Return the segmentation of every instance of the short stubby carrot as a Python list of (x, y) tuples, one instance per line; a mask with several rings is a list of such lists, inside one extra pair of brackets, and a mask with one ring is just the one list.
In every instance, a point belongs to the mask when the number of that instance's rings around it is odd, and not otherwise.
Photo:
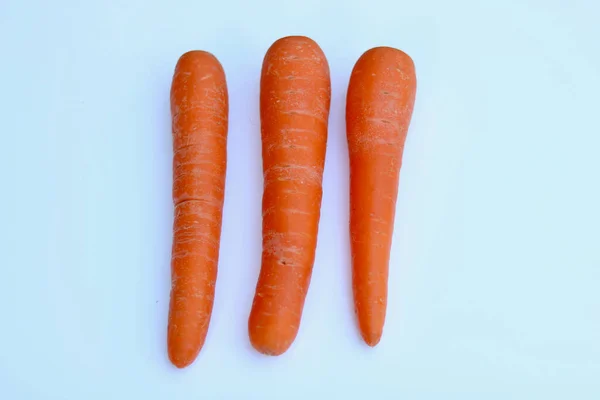
[(263, 215), (262, 238), (262, 264), (248, 325), (250, 341), (259, 352), (269, 355), (280, 355), (289, 348), (297, 334), (314, 263), (322, 194), (322, 180), (325, 158), (331, 91), (329, 68), (326, 58), (319, 46), (311, 39), (304, 37), (286, 37), (275, 42), (269, 49), (263, 61), (260, 89), (260, 107), (264, 184), (262, 208)]
[(183, 54), (176, 65), (171, 90), (171, 103), (173, 146), (173, 186), (174, 218), (171, 268), (172, 282), (167, 338), (169, 358), (174, 365), (180, 368), (186, 367), (194, 361), (203, 345), (206, 337), (213, 306), (219, 251), (224, 195), (228, 122), (228, 96), (224, 71), (220, 63), (212, 54), (202, 51), (193, 51)]
[(402, 51), (387, 47), (378, 47), (367, 51), (359, 59), (353, 69), (348, 88), (346, 110), (347, 136), (350, 166), (350, 230), (352, 261), (352, 278), (355, 308), (362, 337), (368, 345), (374, 346), (380, 341), (385, 320), (387, 301), (389, 263), (400, 171), (404, 145), (414, 105), (416, 86), (415, 68), (412, 59)]

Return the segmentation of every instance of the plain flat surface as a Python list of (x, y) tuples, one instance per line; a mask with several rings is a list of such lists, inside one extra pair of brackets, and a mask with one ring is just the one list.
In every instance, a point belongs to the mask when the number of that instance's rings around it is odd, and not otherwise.
[[(600, 7), (596, 1), (302, 1), (292, 2), (12, 1), (0, 2), (0, 44), (1, 211), (0, 296), (0, 399), (278, 399), (335, 398), (358, 399), (600, 399), (600, 198), (599, 179)], [(257, 355), (248, 342), (246, 324), (260, 263), (260, 204), (262, 179), (258, 111), (259, 74), (263, 56), (273, 40), (291, 34), (309, 35), (321, 45), (330, 63), (333, 91), (319, 245), (301, 329), (293, 348), (280, 358)], [(212, 51), (225, 66), (230, 94), (229, 159), (219, 275), (213, 316), (204, 350), (193, 366), (180, 372), (168, 363), (165, 345), (172, 217), (169, 88), (177, 57), (191, 48)], [(351, 306), (348, 233), (348, 164), (344, 122), (345, 93), (352, 66), (363, 51), (380, 44), (401, 48), (415, 59), (418, 78), (417, 101), (405, 149), (391, 267), (388, 317), (382, 342), (375, 350), (365, 346), (358, 335)]]

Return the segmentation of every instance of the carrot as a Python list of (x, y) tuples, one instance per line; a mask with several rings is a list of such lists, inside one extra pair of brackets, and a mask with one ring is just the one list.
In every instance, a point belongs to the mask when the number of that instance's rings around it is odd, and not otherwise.
[(280, 355), (288, 349), (297, 335), (314, 262), (322, 194), (322, 178), (325, 158), (331, 89), (328, 63), (320, 47), (308, 37), (298, 37), (279, 38), (269, 49), (262, 65), (260, 97), (260, 106), (264, 187), (262, 207), (263, 214), (262, 237), (262, 264), (248, 325), (250, 341), (256, 350), (267, 355)]
[(186, 367), (194, 361), (205, 341), (213, 306), (219, 252), (226, 167), (226, 151), (228, 123), (228, 96), (224, 71), (220, 63), (212, 54), (202, 51), (193, 51), (183, 54), (176, 65), (171, 90), (171, 102), (173, 145), (173, 185), (174, 219), (171, 268), (172, 274), (172, 284), (167, 337), (169, 359), (178, 368)]
[(400, 50), (387, 47), (378, 47), (367, 51), (359, 58), (351, 74), (347, 96), (346, 113), (347, 135), (350, 165), (350, 228), (352, 263), (352, 276), (355, 310), (362, 337), (369, 346), (374, 346), (380, 341), (385, 321), (389, 262), (399, 178), (403, 149), (413, 109), (416, 89), (416, 79), (413, 60)]

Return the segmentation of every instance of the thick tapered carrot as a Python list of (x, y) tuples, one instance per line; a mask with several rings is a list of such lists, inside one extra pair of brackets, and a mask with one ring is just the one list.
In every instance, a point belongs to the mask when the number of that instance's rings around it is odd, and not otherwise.
[(355, 309), (362, 337), (368, 345), (374, 346), (380, 341), (385, 320), (387, 297), (388, 271), (400, 170), (405, 140), (413, 109), (416, 89), (415, 69), (412, 59), (400, 50), (387, 47), (378, 47), (365, 52), (358, 60), (352, 72), (347, 95), (346, 118), (350, 166), (350, 228), (352, 263), (352, 277)]
[(322, 194), (322, 179), (326, 148), (328, 119), (331, 94), (329, 67), (323, 52), (315, 42), (305, 37), (286, 37), (275, 42), (268, 51), (263, 62), (260, 93), (260, 108), (264, 182), (263, 203), (263, 238), (262, 265), (249, 320), (249, 335), (251, 343), (259, 352), (269, 355), (279, 355), (286, 351), (294, 340), (297, 334), (314, 262)]
[(202, 51), (192, 51), (182, 55), (176, 66), (171, 89), (171, 101), (173, 148), (173, 185), (174, 219), (171, 269), (172, 273), (172, 284), (167, 337), (169, 358), (176, 367), (183, 368), (193, 362), (204, 344), (213, 307), (219, 250), (226, 169), (226, 151), (228, 123), (228, 96), (224, 71), (217, 59), (212, 54)]

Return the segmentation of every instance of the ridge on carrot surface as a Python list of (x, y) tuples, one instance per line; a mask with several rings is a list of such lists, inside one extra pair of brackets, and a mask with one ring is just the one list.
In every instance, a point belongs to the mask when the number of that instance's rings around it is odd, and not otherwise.
[(180, 368), (186, 367), (194, 361), (205, 341), (213, 306), (218, 263), (225, 181), (228, 120), (228, 95), (224, 71), (220, 63), (212, 54), (202, 51), (191, 51), (181, 56), (175, 68), (171, 90), (171, 103), (173, 146), (173, 190), (174, 212), (172, 258), (171, 262), (172, 282), (167, 338), (169, 358), (174, 365)]
[(346, 114), (347, 136), (350, 166), (350, 230), (352, 261), (352, 280), (355, 310), (361, 334), (367, 345), (374, 346), (381, 340), (387, 306), (388, 272), (400, 171), (405, 140), (413, 109), (416, 90), (416, 80), (414, 64), (411, 58), (402, 51), (388, 47), (377, 47), (369, 50), (362, 55), (353, 68), (347, 93)]
[(250, 341), (259, 352), (270, 355), (279, 355), (287, 350), (296, 337), (314, 263), (322, 194), (322, 180), (326, 148), (328, 120), (331, 94), (329, 68), (326, 58), (319, 46), (307, 37), (295, 36), (278, 39), (268, 50), (262, 66), (260, 97), (260, 107), (264, 186), (262, 206), (263, 217), (262, 234), (263, 238), (262, 264), (248, 325)]

